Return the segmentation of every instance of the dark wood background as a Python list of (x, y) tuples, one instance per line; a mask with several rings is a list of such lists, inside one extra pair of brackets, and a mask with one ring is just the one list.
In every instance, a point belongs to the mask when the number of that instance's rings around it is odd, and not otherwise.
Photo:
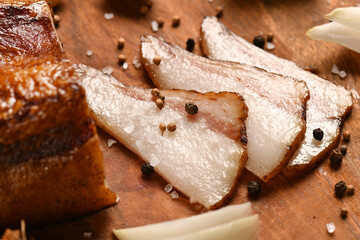
[[(360, 55), (335, 44), (313, 41), (304, 34), (312, 26), (328, 22), (322, 17), (336, 7), (355, 6), (358, 1), (352, 0), (215, 0), (211, 3), (207, 0), (185, 0), (181, 1), (155, 0), (151, 10), (145, 17), (137, 13), (142, 1), (114, 0), (65, 0), (55, 11), (62, 19), (58, 28), (58, 32), (70, 59), (75, 63), (84, 63), (99, 69), (109, 66), (114, 68), (114, 76), (123, 83), (134, 86), (147, 87), (153, 86), (143, 67), (135, 69), (131, 62), (136, 55), (140, 60), (139, 53), (140, 34), (155, 34), (185, 48), (186, 39), (192, 36), (196, 41), (195, 54), (201, 54), (198, 38), (201, 20), (205, 16), (215, 14), (215, 8), (221, 5), (224, 9), (224, 16), (220, 20), (232, 30), (249, 41), (256, 35), (273, 32), (276, 48), (272, 52), (277, 55), (295, 61), (299, 66), (320, 68), (320, 76), (351, 89), (360, 90), (359, 78)], [(251, 199), (253, 210), (260, 215), (261, 225), (260, 239), (360, 239), (360, 134), (358, 122), (360, 118), (358, 101), (355, 99), (353, 112), (345, 124), (344, 129), (350, 130), (352, 134), (347, 154), (340, 169), (336, 171), (330, 168), (329, 160), (325, 160), (320, 166), (306, 175), (290, 179), (279, 175), (267, 184), (261, 183), (262, 190), (258, 199)], [(142, 160), (119, 143), (115, 144), (112, 148), (107, 148), (107, 139), (111, 137), (99, 129), (105, 161), (105, 170), (109, 187), (119, 195), (120, 201), (117, 205), (83, 218), (56, 225), (29, 231), (28, 235), (41, 239), (84, 239), (83, 232), (93, 232), (92, 239), (113, 239), (112, 229), (137, 226), (190, 216), (202, 211), (196, 206), (191, 206), (185, 197), (174, 201), (163, 189), (167, 183), (155, 174), (149, 178), (143, 178), (140, 170)], [(246, 189), (247, 181), (258, 179), (246, 170), (240, 181), (238, 189), (230, 204), (249, 202)], [(333, 187), (340, 179), (355, 186), (356, 192), (354, 196), (341, 199), (335, 198)], [(164, 27), (156, 33), (151, 32), (150, 22), (158, 17), (162, 17), (165, 21)], [(128, 57), (129, 68), (125, 72), (117, 63), (117, 57), (121, 52)], [(331, 73), (331, 68), (334, 63), (348, 74), (344, 81)], [(174, 14), (181, 17), (181, 25), (176, 28), (171, 28), (171, 19)], [(337, 227), (332, 237), (325, 231), (328, 222), (334, 222)], [(339, 212), (340, 207), (346, 207), (350, 210), (347, 219), (341, 219)], [(120, 36), (126, 39), (125, 49), (117, 50), (117, 40)], [(105, 12), (113, 12), (116, 16), (111, 20), (104, 20)], [(86, 50), (92, 50), (95, 54), (91, 57), (86, 56)]]

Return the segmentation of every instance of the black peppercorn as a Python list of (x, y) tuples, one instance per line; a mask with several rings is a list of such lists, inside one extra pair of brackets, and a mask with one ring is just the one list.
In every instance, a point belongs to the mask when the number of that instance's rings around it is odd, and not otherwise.
[(315, 129), (313, 131), (313, 136), (316, 140), (320, 141), (322, 140), (324, 136), (324, 132), (319, 128)]
[(346, 183), (343, 181), (341, 181), (335, 184), (335, 195), (340, 198), (343, 197), (347, 189)]
[(263, 49), (265, 44), (265, 39), (261, 36), (255, 36), (253, 40), (253, 44), (258, 47)]
[(153, 173), (154, 169), (153, 168), (150, 164), (151, 163), (144, 163), (141, 168), (142, 173), (147, 176)]
[(185, 104), (185, 109), (188, 114), (193, 115), (197, 114), (198, 113), (198, 109), (197, 104), (196, 106), (193, 102), (189, 102)]
[(192, 52), (195, 46), (195, 42), (194, 39), (190, 38), (186, 41), (186, 50), (190, 52)]
[(260, 184), (258, 182), (254, 181), (250, 181), (247, 186), (247, 187), (249, 194), (253, 194), (251, 195), (258, 194), (260, 192), (261, 188), (260, 189)]
[(340, 150), (342, 154), (342, 155), (346, 155), (347, 151), (347, 146), (346, 145), (342, 145), (340, 149)]
[(341, 152), (338, 152), (340, 151), (336, 149), (332, 151), (329, 159), (332, 167), (336, 168), (340, 167), (340, 166), (342, 162), (343, 156)]

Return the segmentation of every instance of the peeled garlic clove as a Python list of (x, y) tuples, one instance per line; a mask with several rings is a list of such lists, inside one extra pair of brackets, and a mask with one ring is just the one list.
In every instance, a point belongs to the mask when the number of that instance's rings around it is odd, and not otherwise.
[[(202, 214), (186, 218), (171, 221), (132, 228), (114, 230), (114, 234), (120, 239), (124, 240), (129, 239), (140, 239), (144, 240), (151, 239), (165, 239), (183, 236), (199, 232), (208, 229), (214, 228), (239, 219), (245, 218), (251, 215), (251, 203), (245, 203), (240, 205), (234, 205), (225, 207), (218, 210), (212, 211)], [(245, 220), (244, 223), (240, 223), (232, 224), (242, 229), (238, 225), (240, 224), (247, 225)], [(258, 220), (251, 219), (250, 221), (256, 223)], [(201, 233), (204, 237), (206, 233)], [(227, 238), (217, 238), (220, 239), (229, 239)], [(190, 239), (188, 238), (179, 238), (182, 239)], [(216, 232), (222, 231), (220, 229)]]
[(360, 32), (356, 31), (352, 28), (342, 24), (336, 22), (332, 22), (323, 25), (314, 27), (307, 32), (306, 34), (313, 39), (318, 40), (322, 40), (336, 43), (343, 46), (360, 53)]
[(360, 31), (360, 7), (348, 7), (346, 8), (339, 8), (335, 9), (330, 13), (326, 15), (327, 16), (325, 17), (334, 22), (340, 23), (347, 26), (352, 28), (356, 31)]

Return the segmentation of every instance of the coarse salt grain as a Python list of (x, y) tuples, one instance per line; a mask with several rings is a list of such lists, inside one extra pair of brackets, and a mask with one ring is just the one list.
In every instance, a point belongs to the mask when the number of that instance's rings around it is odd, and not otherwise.
[(334, 64), (332, 67), (331, 72), (336, 75), (339, 74), (339, 70), (338, 66)]
[(107, 144), (109, 148), (113, 146), (111, 145), (115, 145), (113, 144), (117, 143), (117, 141), (112, 139), (108, 139)]
[(175, 191), (173, 191), (170, 193), (170, 197), (173, 199), (175, 199), (179, 198), (179, 194)]
[(153, 32), (157, 32), (159, 28), (159, 25), (157, 21), (152, 21), (151, 23), (151, 27)]
[(106, 20), (110, 20), (114, 18), (114, 13), (106, 13), (105, 12), (104, 17)]
[(111, 75), (113, 72), (113, 68), (109, 66), (102, 69), (102, 71), (106, 74)]
[(126, 62), (122, 64), (124, 65), (122, 66), (125, 71), (128, 67), (128, 63)]
[(140, 68), (142, 64), (141, 65), (141, 61), (140, 63), (137, 57), (135, 57), (132, 62), (135, 68), (138, 69)]
[(92, 232), (84, 232), (83, 234), (85, 238), (91, 238), (92, 236)]
[(88, 50), (86, 53), (87, 56), (90, 57), (95, 53), (91, 50)]
[(171, 192), (172, 188), (173, 188), (171, 184), (167, 184), (164, 188), (165, 192), (167, 193)]
[(345, 71), (340, 71), (339, 74), (340, 78), (345, 78), (347, 75)]
[(329, 234), (330, 234), (334, 233), (336, 228), (334, 223), (333, 222), (329, 222), (331, 223), (326, 224), (326, 227)]
[(275, 45), (270, 42), (267, 42), (266, 45), (266, 49), (271, 50), (273, 50), (275, 47)]

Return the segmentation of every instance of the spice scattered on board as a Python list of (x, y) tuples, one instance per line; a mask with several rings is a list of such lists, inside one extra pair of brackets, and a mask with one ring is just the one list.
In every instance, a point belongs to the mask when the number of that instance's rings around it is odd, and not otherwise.
[(118, 57), (118, 60), (119, 64), (123, 64), (126, 60), (127, 59), (125, 55), (124, 54), (120, 54)]
[(88, 50), (86, 53), (87, 56), (89, 57), (93, 56), (94, 52), (92, 50)]
[(343, 155), (339, 150), (335, 149), (331, 152), (331, 154), (329, 158), (331, 165), (334, 168), (339, 168), (342, 162), (343, 156)]
[(61, 17), (60, 16), (55, 14), (54, 17), (53, 16), (55, 26), (58, 26), (61, 20)]
[(123, 38), (119, 38), (118, 41), (118, 49), (120, 49), (120, 50), (124, 48), (125, 44), (125, 39)]
[(355, 191), (355, 189), (353, 185), (348, 185), (347, 188), (347, 194), (350, 196), (354, 195)]
[(171, 184), (167, 184), (164, 188), (164, 190), (166, 193), (170, 193), (173, 187)]
[(144, 175), (148, 176), (153, 173), (154, 170), (150, 163), (146, 163), (142, 164), (141, 170)]
[(258, 35), (259, 36), (255, 36), (253, 40), (253, 44), (258, 47), (263, 49), (265, 44), (265, 40), (262, 36)]
[(114, 13), (105, 13), (104, 16), (105, 19), (108, 20), (112, 20), (114, 17)]
[(347, 146), (346, 145), (342, 145), (340, 148), (340, 153), (341, 151), (342, 155), (346, 155), (347, 151)]
[(334, 223), (333, 222), (329, 222), (331, 223), (326, 224), (327, 231), (329, 234), (333, 234), (335, 232), (336, 228)]
[(223, 11), (224, 11), (223, 7), (219, 6), (217, 7), (216, 7), (215, 11), (215, 15), (217, 18), (221, 18), (223, 15)]
[(348, 214), (348, 209), (344, 207), (343, 206), (340, 210), (340, 214), (341, 218), (346, 218)]
[(164, 103), (162, 99), (158, 98), (157, 100), (156, 98), (156, 105), (160, 110), (164, 107)]
[(163, 137), (163, 134), (167, 127), (165, 123), (160, 123), (159, 125), (159, 129), (161, 132)]
[(162, 17), (158, 17), (156, 20), (158, 24), (158, 27), (161, 28), (163, 27), (164, 23), (164, 19)]
[(335, 195), (340, 198), (343, 197), (347, 189), (346, 183), (343, 181), (341, 181), (335, 184)]
[(180, 17), (176, 15), (174, 17), (173, 15), (172, 22), (172, 26), (174, 27), (178, 27), (180, 24)]
[(346, 130), (343, 132), (343, 138), (345, 142), (348, 142), (350, 139), (351, 135), (350, 131)]
[(157, 65), (159, 65), (161, 62), (161, 57), (157, 55), (153, 58), (153, 63)]
[(260, 192), (261, 188), (259, 183), (255, 181), (250, 181), (247, 186), (247, 191), (248, 189), (249, 194), (254, 195), (258, 194)]
[(169, 132), (173, 132), (176, 131), (177, 127), (176, 124), (172, 123), (171, 123), (167, 125), (167, 129)]

